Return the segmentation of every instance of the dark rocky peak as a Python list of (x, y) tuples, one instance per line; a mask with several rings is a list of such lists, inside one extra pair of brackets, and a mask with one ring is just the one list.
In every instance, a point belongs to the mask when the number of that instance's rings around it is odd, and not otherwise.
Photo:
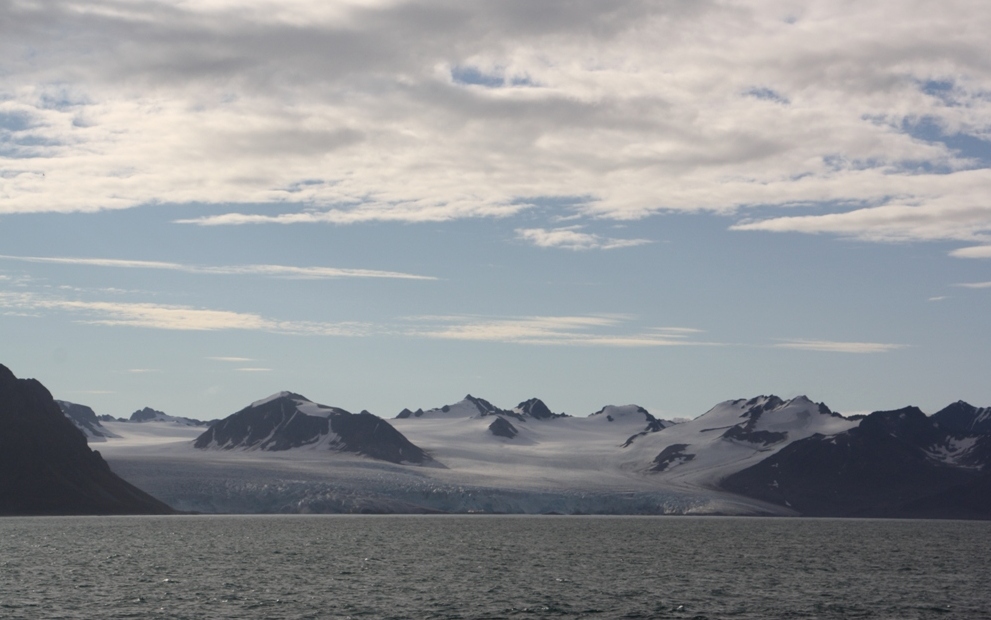
[(405, 419), (413, 417), (421, 417), (424, 413), (423, 409), (419, 408), (414, 412), (408, 409), (409, 408), (405, 408), (395, 417), (398, 419)]
[(766, 396), (762, 395), (752, 398), (745, 402), (741, 408), (746, 409), (742, 417), (757, 416), (766, 411), (770, 411), (778, 408), (786, 403), (781, 398), (775, 395)]
[(160, 411), (147, 407), (143, 408), (143, 409), (133, 412), (127, 421), (134, 423), (157, 422), (167, 422), (189, 426), (207, 426), (214, 423), (183, 417), (172, 416)]
[(991, 407), (978, 408), (961, 400), (954, 403), (935, 413), (931, 417), (941, 427), (949, 432), (963, 434), (991, 434)]
[(326, 434), (329, 428), (329, 424), (326, 418), (302, 415), (298, 410), (295, 402), (286, 397), (280, 397), (249, 406), (219, 421), (195, 440), (194, 447), (202, 449), (213, 447), (228, 449), (257, 448), (263, 450), (278, 451), (302, 446), (318, 441), (321, 436)]
[(413, 444), (386, 421), (366, 411), (355, 415), (343, 409), (314, 403), (297, 394), (283, 392), (254, 403), (214, 424), (194, 441), (194, 448), (205, 449), (282, 451), (306, 446), (342, 452), (351, 452), (395, 463), (427, 463), (433, 461), (423, 450)]
[(329, 416), (330, 430), (337, 435), (337, 440), (333, 447), (341, 451), (358, 453), (368, 457), (398, 464), (403, 463), (425, 464), (433, 463), (433, 459), (423, 450), (411, 442), (385, 420), (366, 411), (356, 414), (349, 413), (344, 410), (334, 408), (334, 412)]
[(935, 422), (929, 418), (917, 407), (911, 406), (896, 410), (873, 412), (863, 419), (858, 426), (849, 432), (867, 437), (890, 436), (915, 446), (928, 446), (943, 439), (945, 432), (940, 430)]
[(516, 408), (525, 415), (541, 420), (568, 417), (565, 413), (553, 413), (544, 402), (537, 398), (532, 398), (522, 402)]
[(819, 402), (821, 403), (817, 403), (818, 409), (820, 414), (825, 415), (829, 415), (835, 417), (844, 417), (841, 414), (834, 412), (827, 406), (823, 403)]
[(128, 421), (137, 422), (144, 422), (159, 419), (163, 419), (167, 415), (163, 412), (147, 407), (132, 413)]
[[(493, 415), (508, 416), (522, 422), (528, 421), (524, 415), (515, 411), (501, 409), (484, 399), (474, 397), (468, 393), (464, 400), (470, 403), (479, 411), (480, 417), (484, 417)], [(447, 407), (442, 409), (446, 411)]]
[(605, 415), (608, 421), (614, 421), (613, 413), (620, 413), (626, 410), (632, 409), (637, 414), (643, 416), (645, 421), (649, 423), (660, 421), (652, 415), (644, 408), (638, 405), (615, 406), (611, 405), (607, 405), (588, 417)]
[(489, 425), (488, 430), (494, 435), (510, 439), (515, 438), (519, 432), (513, 425), (504, 418), (500, 416), (496, 416), (495, 420)]
[(643, 414), (648, 424), (647, 430), (650, 432), (656, 432), (665, 428), (668, 424), (652, 415), (644, 408), (638, 406), (637, 411)]
[(474, 397), (470, 394), (466, 395), (465, 400), (473, 404), (479, 411), (482, 416), (500, 413), (504, 412), (493, 405), (488, 401), (484, 399)]

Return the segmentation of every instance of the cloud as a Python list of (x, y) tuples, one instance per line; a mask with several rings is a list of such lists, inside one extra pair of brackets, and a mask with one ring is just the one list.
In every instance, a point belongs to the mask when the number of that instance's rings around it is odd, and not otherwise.
[(162, 372), (157, 369), (137, 368), (127, 369), (127, 372), (137, 374), (153, 373)]
[[(685, 346), (728, 346), (724, 343), (699, 340), (701, 329), (675, 326), (636, 328), (634, 317), (623, 315), (583, 315), (496, 317), (468, 315), (420, 316), (409, 318), (401, 324), (385, 325), (351, 322), (339, 323), (277, 320), (256, 314), (164, 304), (68, 300), (27, 293), (0, 292), (0, 309), (37, 313), (59, 311), (67, 313), (79, 322), (98, 325), (183, 331), (245, 330), (291, 335), (353, 337), (382, 336), (532, 345), (635, 348)], [(870, 342), (846, 342), (799, 339), (787, 339), (771, 346), (776, 348), (849, 353), (876, 353), (896, 350), (907, 345)], [(251, 358), (232, 356), (209, 356), (210, 360), (239, 364), (257, 361)], [(235, 369), (244, 372), (265, 372), (271, 368), (250, 366)], [(974, 288), (991, 287), (991, 282), (959, 285)], [(145, 369), (134, 369), (129, 372), (153, 372)]]
[(538, 247), (549, 248), (559, 248), (573, 250), (583, 250), (600, 249), (605, 250), (638, 246), (651, 243), (648, 239), (626, 239), (604, 238), (596, 234), (580, 232), (581, 226), (572, 226), (548, 230), (541, 228), (516, 230), (517, 237)]
[(631, 320), (628, 316), (538, 316), (501, 318), (470, 316), (419, 317), (416, 321), (428, 324), (424, 327), (410, 329), (408, 334), (426, 338), (538, 345), (603, 346), (608, 347), (643, 347), (676, 346), (711, 344), (690, 340), (691, 336), (701, 331), (690, 328), (655, 328), (643, 331), (630, 331), (623, 326)]
[[(901, 0), (862, 3), (692, 2), (644, 0), (515, 2), (415, 0), (321, 2), (256, 0), (167, 3), (154, 0), (74, 2), (52, 0), (0, 4), (0, 49), (4, 78), (0, 96), (0, 213), (118, 209), (153, 203), (230, 205), (230, 213), (187, 217), (179, 221), (201, 225), (414, 222), (512, 216), (535, 207), (526, 196), (589, 196), (589, 201), (553, 207), (564, 214), (628, 221), (671, 210), (743, 214), (740, 229), (832, 233), (873, 240), (950, 239), (987, 243), (988, 230), (991, 105), (986, 33), (969, 25), (991, 22), (991, 5), (958, 0), (941, 3), (939, 17)], [(750, 221), (749, 210), (825, 204), (852, 205), (840, 212)], [(245, 205), (265, 205), (264, 214), (248, 213)]]
[(224, 356), (214, 356), (212, 357), (208, 357), (209, 360), (226, 362), (235, 363), (244, 363), (256, 361), (255, 359), (251, 358), (242, 357)]
[(907, 345), (869, 342), (851, 342), (797, 339), (789, 339), (771, 346), (775, 348), (795, 349), (807, 351), (853, 353), (859, 354), (868, 353), (883, 353), (903, 348)]
[[(393, 325), (377, 325), (353, 322), (330, 323), (326, 322), (286, 321), (264, 317), (257, 314), (165, 304), (67, 300), (30, 293), (0, 292), (0, 309), (36, 312), (65, 312), (81, 323), (110, 326), (185, 331), (209, 331), (232, 330), (257, 331), (289, 335), (354, 337), (381, 336), (510, 343), (536, 345), (571, 345), (615, 347), (695, 346), (717, 344), (693, 340), (702, 330), (683, 327), (655, 327), (638, 330), (628, 328), (633, 318), (620, 315), (495, 317), (461, 316), (421, 316)], [(210, 360), (240, 365), (258, 360), (233, 356), (209, 356)], [(255, 372), (271, 370), (263, 367), (241, 367), (238, 371)]]
[(972, 283), (960, 283), (955, 285), (955, 286), (974, 289), (978, 289), (991, 288), (991, 282), (976, 282)]
[(167, 270), (198, 274), (223, 275), (259, 275), (279, 278), (302, 279), (373, 278), (411, 279), (420, 280), (437, 280), (433, 277), (396, 272), (361, 269), (347, 269), (327, 267), (302, 267), (279, 265), (202, 266), (156, 261), (58, 257), (36, 257), (0, 255), (0, 260), (7, 260), (40, 263), (121, 268)]
[(60, 311), (79, 316), (78, 322), (100, 325), (119, 326), (184, 331), (245, 330), (301, 335), (344, 336), (362, 335), (369, 326), (359, 323), (341, 323), (282, 321), (269, 319), (256, 314), (164, 304), (68, 300), (41, 296), (29, 293), (10, 293), (0, 292), (0, 307), (36, 311)]
[[(974, 170), (953, 174), (927, 183), (930, 187), (924, 187), (921, 179), (915, 178), (907, 181), (903, 190), (913, 193), (913, 201), (860, 208), (843, 212), (812, 215), (775, 217), (761, 220), (740, 222), (730, 228), (736, 230), (778, 232), (828, 233), (870, 241), (886, 242), (947, 240), (974, 241), (991, 241), (991, 195), (986, 195), (986, 189), (991, 183), (991, 170)], [(964, 257), (983, 257), (986, 251), (977, 247), (953, 251), (953, 255)], [(951, 191), (948, 185), (959, 182), (961, 187)], [(940, 187), (946, 191), (946, 195), (937, 195)]]
[(932, 296), (934, 297), (929, 297), (927, 301), (932, 302), (937, 302), (942, 301), (948, 298), (947, 296)]
[(951, 252), (949, 255), (960, 258), (991, 258), (991, 245), (984, 245), (957, 249)]

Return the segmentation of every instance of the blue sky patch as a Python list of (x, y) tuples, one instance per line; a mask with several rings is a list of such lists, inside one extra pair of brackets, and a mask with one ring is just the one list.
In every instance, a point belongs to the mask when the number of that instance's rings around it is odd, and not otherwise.
[(498, 75), (484, 73), (477, 68), (469, 66), (463, 67), (460, 66), (452, 68), (451, 73), (452, 79), (457, 83), (467, 85), (477, 85), (492, 88), (501, 87), (505, 85), (505, 80), (502, 76)]
[(766, 87), (757, 87), (746, 90), (744, 94), (758, 99), (770, 101), (786, 105), (790, 104), (790, 100), (786, 97), (774, 90)]
[(975, 168), (984, 168), (991, 167), (991, 142), (972, 135), (960, 133), (950, 134), (945, 133), (938, 120), (932, 117), (925, 117), (916, 122), (904, 121), (901, 129), (914, 138), (928, 142), (942, 143), (948, 148), (956, 152), (959, 157), (975, 160)]

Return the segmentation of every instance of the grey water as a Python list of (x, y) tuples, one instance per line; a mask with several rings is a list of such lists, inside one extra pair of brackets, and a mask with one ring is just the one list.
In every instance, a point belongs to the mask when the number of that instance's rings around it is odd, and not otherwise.
[(659, 517), (472, 516), (293, 516), (66, 517), (0, 519), (0, 618), (401, 618), (446, 619), (479, 618), (640, 618), (743, 619), (792, 618), (991, 619), (991, 522)]

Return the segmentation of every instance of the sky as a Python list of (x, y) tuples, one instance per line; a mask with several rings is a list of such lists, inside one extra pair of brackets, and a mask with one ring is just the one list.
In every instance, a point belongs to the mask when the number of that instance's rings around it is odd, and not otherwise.
[(957, 400), (991, 406), (991, 4), (979, 1), (435, 0), (7, 0), (0, 4), (0, 361), (20, 377), (36, 377), (58, 397), (119, 417), (147, 406), (175, 415), (214, 420), (279, 390), (291, 390), (321, 403), (393, 418), (402, 408), (439, 407), (471, 393), (505, 408), (538, 396), (554, 411), (584, 416), (608, 404), (639, 404), (662, 418), (696, 417), (724, 399), (807, 395), (845, 414), (916, 405), (930, 413)]

